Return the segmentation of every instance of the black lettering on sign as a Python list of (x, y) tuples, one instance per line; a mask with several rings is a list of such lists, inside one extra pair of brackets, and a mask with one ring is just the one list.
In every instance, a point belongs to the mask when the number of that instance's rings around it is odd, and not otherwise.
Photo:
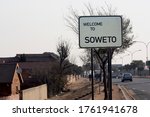
[(117, 40), (115, 36), (112, 37), (112, 41), (114, 44)]
[(85, 37), (85, 43), (89, 43), (89, 37)]
[(93, 37), (91, 37), (90, 40), (91, 43), (94, 43), (95, 42), (95, 38)]
[(88, 37), (85, 37), (85, 43), (115, 43), (117, 40), (118, 39), (114, 36), (107, 36), (95, 37), (91, 36), (91, 37), (86, 36)]
[(103, 25), (102, 22), (86, 22), (82, 24), (85, 26), (102, 26)]
[(103, 38), (103, 43), (107, 43), (107, 37), (105, 35)]

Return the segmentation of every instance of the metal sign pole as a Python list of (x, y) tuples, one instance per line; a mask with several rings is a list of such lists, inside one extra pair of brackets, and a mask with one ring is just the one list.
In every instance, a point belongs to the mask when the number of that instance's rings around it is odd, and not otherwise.
[(91, 82), (92, 94), (92, 100), (94, 100), (94, 86), (93, 73), (93, 48), (91, 48)]
[(108, 83), (109, 89), (108, 87), (109, 91), (108, 90), (109, 94), (108, 96), (110, 101), (111, 99), (112, 101), (112, 69), (111, 58), (112, 60), (111, 52), (111, 48), (109, 48), (108, 51)]

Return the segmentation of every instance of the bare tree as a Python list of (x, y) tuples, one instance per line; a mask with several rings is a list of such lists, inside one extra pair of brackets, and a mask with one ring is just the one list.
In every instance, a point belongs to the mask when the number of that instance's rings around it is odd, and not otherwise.
[(70, 66), (70, 62), (69, 62), (68, 58), (70, 54), (70, 44), (66, 41), (62, 40), (58, 43), (57, 47), (57, 51), (59, 55), (59, 71), (58, 71), (60, 76), (59, 77), (61, 83), (62, 81), (62, 86), (60, 87), (64, 87), (67, 82), (67, 80), (66, 76), (67, 70)]
[(83, 54), (79, 56), (81, 61), (83, 62), (83, 65), (85, 65), (90, 62), (90, 55), (91, 57), (89, 49), (85, 49), (87, 50), (84, 50), (84, 54)]
[[(93, 7), (89, 4), (87, 5), (85, 5), (85, 10), (81, 11), (80, 13), (72, 8), (70, 11), (71, 11), (70, 15), (66, 17), (66, 20), (68, 24), (68, 28), (69, 26), (73, 31), (74, 32), (78, 35), (79, 34), (78, 27), (78, 20), (79, 16), (96, 16), (94, 15), (100, 16), (105, 15), (107, 16), (116, 15), (116, 10), (112, 8), (112, 6), (106, 4), (106, 8), (104, 7), (97, 8)], [(115, 53), (120, 53), (122, 52), (133, 44), (133, 37), (134, 37), (132, 33), (132, 26), (130, 22), (130, 19), (126, 18), (123, 16), (122, 15), (123, 22), (122, 27), (123, 39), (123, 43), (122, 47), (118, 48), (112, 48), (111, 56)], [(97, 59), (98, 63), (101, 68), (103, 72), (103, 76), (105, 96), (104, 99), (108, 99), (107, 86), (106, 68), (107, 60), (108, 62), (107, 52), (108, 52), (107, 48), (94, 48), (95, 58)]]
[(70, 53), (70, 47), (69, 43), (66, 42), (68, 41), (60, 41), (57, 46), (57, 51), (60, 57), (60, 60), (63, 61), (68, 58), (68, 57)]

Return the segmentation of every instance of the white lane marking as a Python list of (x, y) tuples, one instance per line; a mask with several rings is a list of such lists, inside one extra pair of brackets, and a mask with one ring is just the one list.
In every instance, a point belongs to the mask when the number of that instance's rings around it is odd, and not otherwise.
[[(136, 88), (131, 88), (134, 90), (136, 90)], [(145, 92), (145, 90), (140, 90), (143, 92)]]

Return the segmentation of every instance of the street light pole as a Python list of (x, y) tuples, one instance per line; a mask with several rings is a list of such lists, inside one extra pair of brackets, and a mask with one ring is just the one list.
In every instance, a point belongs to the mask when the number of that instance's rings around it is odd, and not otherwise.
[(150, 42), (150, 41), (146, 44), (146, 48), (147, 56), (147, 62), (148, 60), (148, 46)]
[[(144, 44), (146, 47), (146, 61), (147, 63), (149, 59), (148, 58), (148, 46), (150, 43), (150, 41), (147, 43), (140, 41), (136, 41), (134, 42), (139, 42)], [(149, 76), (150, 74), (150, 66), (147, 65), (145, 66), (148, 66), (149, 70)]]
[(136, 50), (133, 52), (127, 50), (125, 50), (131, 54), (131, 63), (133, 60), (133, 54), (134, 54), (139, 51), (142, 51), (140, 50)]
[(123, 58), (129, 55), (130, 54), (128, 54), (121, 57), (120, 55), (120, 57), (122, 60), (122, 67), (121, 72), (123, 72)]
[(123, 65), (123, 58), (127, 56), (129, 56), (129, 54), (123, 56), (121, 57), (120, 55), (120, 57), (122, 60), (122, 67)]
[(134, 41), (136, 42), (143, 43), (145, 45), (146, 49), (146, 61), (148, 61), (148, 45), (150, 44), (150, 40), (148, 43), (146, 43), (142, 41)]

